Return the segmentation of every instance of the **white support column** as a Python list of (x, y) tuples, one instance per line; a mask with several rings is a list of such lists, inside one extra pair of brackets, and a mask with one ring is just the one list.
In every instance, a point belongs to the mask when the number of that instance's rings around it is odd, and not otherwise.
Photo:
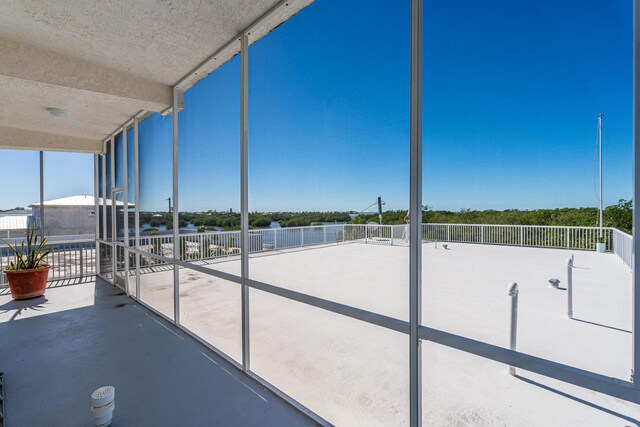
[(99, 275), (100, 273), (100, 263), (98, 259), (99, 255), (99, 243), (98, 243), (100, 227), (99, 202), (99, 173), (100, 169), (99, 164), (100, 159), (98, 154), (94, 154), (94, 204), (95, 226), (95, 244), (96, 274)]
[[(135, 241), (134, 245), (136, 249), (139, 249), (140, 234), (139, 209), (139, 203), (140, 199), (139, 194), (139, 140), (138, 129), (139, 121), (138, 117), (134, 117), (134, 128), (134, 180), (135, 202), (134, 211)], [(136, 298), (140, 300), (140, 254), (135, 254), (136, 263), (135, 267), (136, 269)]]
[(634, 83), (633, 94), (634, 98), (633, 107), (633, 167), (634, 171), (633, 192), (633, 252), (632, 256), (633, 274), (633, 323), (632, 327), (633, 335), (633, 372), (632, 376), (634, 388), (640, 390), (640, 337), (640, 257), (636, 256), (640, 251), (640, 239), (636, 238), (640, 232), (639, 222), (640, 214), (640, 93), (640, 32), (638, 27), (640, 23), (640, 0), (634, 0), (633, 43), (633, 75)]
[[(112, 135), (109, 141), (110, 147), (110, 165), (108, 166), (110, 169), (110, 180), (109, 185), (111, 189), (111, 202), (109, 206), (111, 213), (111, 239), (108, 241), (111, 249), (111, 280), (113, 285), (117, 285), (117, 246), (114, 242), (117, 240), (116, 231), (116, 217), (115, 213), (116, 209), (116, 197), (114, 193), (115, 183), (115, 160), (116, 156), (115, 149), (115, 137)], [(107, 238), (106, 234), (104, 238)]]
[(179, 276), (179, 267), (176, 261), (180, 258), (179, 225), (178, 183), (178, 115), (181, 108), (182, 100), (182, 93), (177, 89), (173, 88), (172, 131), (172, 171), (173, 181), (173, 241), (172, 248), (173, 260), (174, 294), (174, 320), (175, 324), (180, 324)]
[(419, 427), (422, 423), (422, 368), (421, 341), (418, 334), (419, 326), (421, 322), (421, 284), (422, 276), (421, 272), (422, 264), (421, 252), (422, 242), (421, 236), (422, 212), (422, 84), (423, 74), (422, 70), (423, 50), (423, 0), (411, 0), (411, 62), (410, 127), (410, 256), (409, 304), (410, 337), (410, 375), (409, 379), (410, 393), (410, 427)]
[(129, 254), (128, 250), (129, 242), (128, 206), (128, 159), (127, 136), (127, 126), (125, 125), (122, 129), (122, 139), (123, 161), (123, 223), (124, 253), (124, 278), (125, 292), (128, 296), (130, 295), (129, 278)]
[(107, 214), (106, 193), (107, 195), (106, 170), (107, 166), (106, 161), (106, 147), (107, 141), (105, 141), (104, 146), (102, 158), (102, 204), (102, 217), (103, 221), (102, 225), (103, 229), (102, 236), (104, 241), (107, 241), (107, 235), (106, 237), (107, 229)]
[(45, 213), (44, 204), (44, 155), (43, 151), (39, 151), (39, 175), (40, 181), (39, 185), (40, 189), (40, 207), (39, 205), (40, 213), (40, 226), (41, 238), (44, 239), (45, 235), (45, 224), (44, 211)]
[(240, 178), (241, 184), (241, 254), (242, 306), (241, 310), (242, 314), (242, 365), (245, 372), (250, 370), (250, 351), (249, 298), (249, 288), (246, 282), (249, 277), (249, 236), (248, 231), (249, 223), (248, 200), (248, 47), (248, 36), (245, 32), (241, 38), (240, 67), (240, 163), (241, 176)]

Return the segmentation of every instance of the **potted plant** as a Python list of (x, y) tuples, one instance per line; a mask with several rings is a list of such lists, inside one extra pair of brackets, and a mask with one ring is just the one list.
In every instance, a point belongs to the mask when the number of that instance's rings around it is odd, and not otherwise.
[(53, 248), (44, 249), (47, 239), (42, 239), (38, 244), (38, 237), (35, 232), (35, 226), (28, 229), (27, 233), (26, 248), (24, 240), (19, 246), (5, 242), (14, 253), (15, 261), (12, 261), (4, 271), (7, 277), (12, 297), (17, 300), (37, 297), (43, 295), (45, 291), (50, 265), (46, 263), (46, 258)]

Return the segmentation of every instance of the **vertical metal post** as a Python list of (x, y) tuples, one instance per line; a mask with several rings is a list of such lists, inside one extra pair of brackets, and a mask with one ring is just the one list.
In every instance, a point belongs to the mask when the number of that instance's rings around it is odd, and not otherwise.
[(109, 242), (111, 249), (111, 276), (112, 284), (117, 285), (117, 247), (116, 243), (117, 238), (116, 233), (116, 195), (114, 191), (116, 175), (115, 162), (116, 155), (115, 150), (115, 137), (113, 136), (109, 140), (111, 157), (109, 166), (111, 171), (110, 175), (111, 201), (110, 207), (111, 213), (111, 239)]
[[(134, 128), (134, 189), (135, 193), (134, 195), (135, 199), (134, 214), (135, 240), (134, 245), (136, 249), (139, 249), (140, 233), (139, 210), (139, 199), (140, 201), (139, 192), (139, 142), (138, 129), (139, 121), (138, 117), (134, 117)], [(135, 264), (136, 272), (136, 298), (140, 300), (140, 255), (136, 253), (135, 258), (136, 266)]]
[(243, 34), (241, 38), (240, 67), (240, 132), (241, 206), (241, 266), (242, 296), (241, 300), (242, 310), (242, 363), (244, 371), (250, 371), (250, 343), (249, 288), (246, 282), (249, 277), (249, 259), (248, 255), (249, 243), (249, 237), (248, 230), (249, 224), (248, 201), (248, 34)]
[[(95, 250), (96, 256), (98, 253), (98, 243), (100, 227), (99, 202), (99, 167), (100, 155), (94, 153), (94, 204), (95, 226)], [(100, 273), (100, 264), (98, 260), (95, 265), (96, 267), (96, 274), (99, 275)]]
[(599, 156), (599, 221), (599, 242), (602, 243), (603, 233), (603, 163), (602, 128), (602, 113), (600, 113), (598, 117), (598, 134)]
[[(508, 294), (511, 298), (511, 302), (510, 335), (510, 349), (516, 351), (517, 326), (518, 302), (518, 295), (519, 291), (517, 283), (511, 282), (508, 287)], [(510, 375), (515, 375), (516, 371), (516, 368), (512, 366), (509, 366), (509, 371)]]
[(421, 323), (422, 299), (421, 295), (422, 263), (421, 251), (422, 243), (421, 233), (422, 215), (422, 83), (423, 73), (422, 69), (423, 53), (423, 0), (411, 0), (411, 40), (410, 125), (410, 222), (409, 226), (410, 236), (410, 258), (409, 262), (410, 272), (409, 288), (410, 353), (409, 357), (410, 367), (409, 387), (410, 391), (410, 427), (419, 427), (422, 423), (422, 398), (421, 341), (418, 335), (419, 327)]
[(79, 263), (80, 275), (79, 273), (80, 278), (83, 278), (84, 276), (84, 266), (83, 251), (84, 243), (81, 243), (79, 247), (79, 257), (80, 265)]
[(128, 158), (127, 135), (127, 128), (125, 124), (122, 129), (122, 139), (123, 161), (123, 217), (124, 258), (124, 282), (126, 295), (130, 295), (129, 280), (129, 253), (128, 249), (129, 245), (129, 235), (128, 212)]
[(103, 194), (102, 201), (102, 213), (103, 223), (102, 225), (103, 229), (102, 236), (104, 241), (107, 241), (107, 210), (106, 197), (107, 193), (106, 172), (106, 166), (107, 168), (106, 159), (106, 154), (107, 150), (106, 149), (107, 141), (105, 141), (104, 146), (102, 158), (102, 182), (103, 186), (102, 193)]
[(639, 222), (640, 214), (640, 111), (640, 32), (638, 27), (640, 23), (640, 0), (634, 0), (633, 4), (634, 10), (633, 33), (633, 104), (633, 187), (633, 224), (632, 228), (633, 242), (632, 260), (633, 282), (633, 323), (632, 327), (633, 337), (633, 370), (632, 375), (633, 387), (640, 391), (640, 376), (636, 375), (640, 369), (640, 255), (640, 239), (636, 238), (640, 232)]
[(45, 213), (44, 204), (44, 178), (43, 174), (44, 162), (44, 152), (40, 150), (39, 155), (39, 172), (40, 202), (39, 211), (40, 209), (40, 230), (41, 238), (44, 239), (45, 235), (45, 230), (44, 211)]
[(573, 257), (571, 257), (566, 259), (567, 273), (567, 289), (568, 305), (568, 309), (567, 313), (570, 320), (573, 316), (572, 295), (572, 275), (573, 261)]
[(180, 90), (174, 87), (173, 92), (172, 123), (172, 151), (173, 189), (172, 193), (173, 201), (173, 243), (172, 247), (173, 251), (173, 266), (174, 288), (174, 320), (175, 324), (180, 324), (179, 275), (179, 267), (176, 261), (180, 257), (179, 238), (179, 214), (178, 191), (178, 115), (182, 102), (182, 94)]

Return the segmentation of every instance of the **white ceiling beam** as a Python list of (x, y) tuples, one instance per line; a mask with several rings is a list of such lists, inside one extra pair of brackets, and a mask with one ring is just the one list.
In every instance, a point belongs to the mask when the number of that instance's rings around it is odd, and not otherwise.
[(12, 149), (74, 152), (97, 153), (102, 152), (102, 141), (98, 140), (69, 136), (10, 127), (0, 126), (0, 149)]
[(0, 75), (19, 79), (114, 96), (134, 100), (140, 101), (140, 109), (145, 109), (151, 111), (162, 111), (172, 104), (171, 98), (172, 90), (170, 86), (103, 67), (83, 60), (62, 55), (33, 46), (6, 39), (0, 38)]

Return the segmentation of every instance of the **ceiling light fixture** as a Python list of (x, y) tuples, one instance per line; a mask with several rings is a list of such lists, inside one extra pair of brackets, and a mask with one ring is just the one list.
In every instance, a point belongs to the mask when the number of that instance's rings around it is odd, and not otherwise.
[(69, 116), (69, 112), (65, 110), (58, 108), (49, 107), (47, 110), (50, 114), (56, 117), (61, 118), (66, 118)]

